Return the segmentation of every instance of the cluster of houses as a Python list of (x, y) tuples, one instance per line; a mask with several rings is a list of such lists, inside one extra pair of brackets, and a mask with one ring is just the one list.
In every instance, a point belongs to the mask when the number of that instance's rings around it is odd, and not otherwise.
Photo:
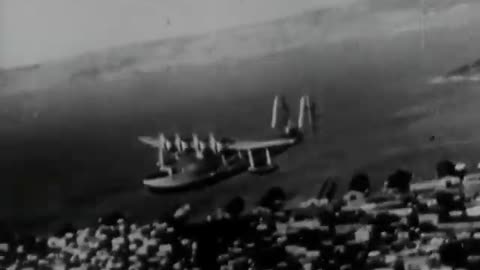
[[(343, 224), (356, 227), (355, 238), (359, 241), (372, 241), (372, 222), (357, 222), (367, 215), (370, 220), (381, 217), (395, 221), (389, 223), (387, 230), (381, 231), (379, 239), (389, 239), (390, 248), (383, 249), (380, 245), (370, 251), (369, 256), (381, 262), (381, 268), (392, 269), (393, 263), (387, 263), (390, 256), (401, 256), (407, 266), (417, 269), (436, 269), (445, 268), (449, 265), (457, 268), (480, 269), (480, 172), (467, 172), (466, 164), (462, 163), (454, 164), (448, 161), (442, 161), (437, 167), (438, 178), (432, 180), (412, 181), (413, 174), (400, 170), (391, 175), (385, 183), (383, 190), (373, 194), (366, 188), (351, 188), (342, 198), (337, 216), (348, 215), (355, 216)], [(406, 246), (399, 250), (391, 248), (396, 246), (403, 239)], [(447, 259), (452, 254), (459, 254), (460, 259)], [(454, 250), (449, 254), (444, 250)]]
[(317, 196), (292, 207), (287, 207), (286, 195), (280, 187), (271, 188), (254, 208), (247, 211), (240, 196), (199, 222), (189, 220), (191, 205), (186, 205), (173, 212), (171, 218), (146, 224), (138, 224), (122, 217), (85, 228), (72, 228), (59, 234), (46, 237), (36, 236), (27, 240), (0, 241), (0, 268), (5, 269), (75, 269), (81, 270), (112, 269), (146, 270), (155, 269), (258, 270), (291, 269), (299, 270), (346, 269), (480, 269), (480, 173), (466, 173), (466, 165), (445, 163), (437, 169), (440, 178), (434, 180), (412, 182), (413, 175), (407, 171), (399, 170), (388, 177), (383, 191), (371, 192), (368, 176), (360, 174), (353, 177), (348, 190), (341, 199), (335, 198), (336, 184), (334, 180), (326, 181)]

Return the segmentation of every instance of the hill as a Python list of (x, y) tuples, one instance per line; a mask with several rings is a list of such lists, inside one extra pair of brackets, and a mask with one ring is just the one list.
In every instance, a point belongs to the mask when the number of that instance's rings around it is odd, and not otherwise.
[(436, 77), (431, 80), (431, 83), (435, 84), (448, 83), (474, 82), (480, 81), (480, 59), (479, 59), (471, 63), (462, 65), (446, 73), (445, 75)]
[(42, 89), (52, 88), (85, 82), (100, 81), (106, 82), (118, 79), (126, 79), (133, 78), (139, 74), (151, 72), (159, 72), (181, 65), (202, 65), (220, 61), (245, 59), (301, 47), (320, 34), (316, 29), (322, 24), (325, 14), (330, 10), (319, 10), (258, 25), (238, 27), (213, 33), (154, 41), (88, 53), (66, 60), (41, 64), (9, 70), (0, 71), (0, 82), (3, 94)]

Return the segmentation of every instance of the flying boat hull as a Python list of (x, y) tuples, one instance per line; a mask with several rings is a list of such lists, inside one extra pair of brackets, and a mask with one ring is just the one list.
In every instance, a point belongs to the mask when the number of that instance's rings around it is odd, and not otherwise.
[(181, 172), (171, 175), (159, 174), (148, 177), (143, 180), (143, 184), (149, 191), (158, 193), (161, 192), (195, 189), (212, 185), (247, 170), (248, 166), (248, 162), (241, 160), (235, 163), (235, 164), (227, 166), (222, 166), (216, 170), (201, 174), (194, 174)]
[(279, 166), (275, 164), (271, 164), (273, 165), (269, 165), (261, 166), (253, 168), (249, 168), (249, 172), (255, 174), (259, 175), (263, 175), (271, 173), (279, 169)]

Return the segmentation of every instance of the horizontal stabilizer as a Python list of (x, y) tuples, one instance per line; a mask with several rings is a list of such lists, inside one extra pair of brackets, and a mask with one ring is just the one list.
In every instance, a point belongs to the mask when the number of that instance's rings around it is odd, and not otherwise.
[(241, 141), (237, 142), (227, 145), (228, 150), (229, 149), (236, 150), (246, 150), (263, 149), (267, 148), (272, 147), (284, 146), (293, 144), (296, 141), (293, 139), (274, 139), (276, 140), (260, 141)]

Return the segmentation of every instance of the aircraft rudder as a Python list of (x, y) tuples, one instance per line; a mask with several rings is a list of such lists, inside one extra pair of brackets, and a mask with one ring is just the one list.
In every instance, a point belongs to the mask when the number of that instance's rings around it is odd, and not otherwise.
[(275, 128), (277, 127), (278, 115), (278, 105), (279, 97), (277, 94), (274, 98), (272, 108), (272, 109), (271, 128)]
[[(298, 125), (300, 129), (303, 129), (305, 125), (305, 121), (309, 121), (307, 123), (311, 129), (311, 130), (314, 134), (316, 130), (316, 126), (315, 103), (311, 101), (310, 96), (311, 95), (306, 94), (301, 97), (300, 101), (299, 118), (298, 122), (299, 121)], [(304, 119), (307, 118), (306, 120)]]
[(305, 105), (306, 105), (305, 102), (306, 97), (305, 95), (301, 97), (299, 103), (299, 109), (298, 120), (298, 124), (297, 124), (299, 129), (303, 129), (304, 123)]

